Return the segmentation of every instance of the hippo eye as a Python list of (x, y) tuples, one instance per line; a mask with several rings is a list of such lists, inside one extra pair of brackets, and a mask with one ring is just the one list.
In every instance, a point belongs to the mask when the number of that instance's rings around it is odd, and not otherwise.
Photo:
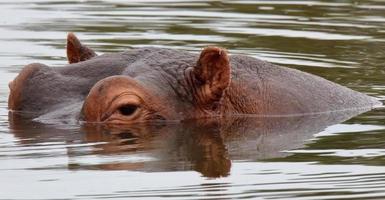
[(127, 116), (129, 116), (135, 113), (135, 112), (138, 108), (138, 106), (134, 105), (127, 104), (127, 105), (120, 106), (118, 109), (118, 110), (120, 113), (121, 114)]

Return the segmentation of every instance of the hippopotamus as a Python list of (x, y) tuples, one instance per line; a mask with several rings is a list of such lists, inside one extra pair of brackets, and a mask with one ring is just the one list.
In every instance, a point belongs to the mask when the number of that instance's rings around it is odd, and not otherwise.
[(25, 66), (14, 80), (9, 83), (10, 92), (8, 106), (12, 112), (20, 113), (33, 119), (47, 120), (58, 119), (70, 119), (81, 122), (121, 125), (143, 122), (171, 120), (176, 121), (201, 118), (234, 116), (241, 115), (266, 116), (287, 116), (320, 113), (362, 108), (371, 108), (382, 103), (372, 97), (360, 93), (317, 76), (294, 69), (279, 66), (246, 55), (229, 55), (226, 49), (213, 46), (206, 47), (198, 54), (186, 51), (164, 48), (149, 47), (137, 48), (118, 53), (109, 53), (98, 55), (90, 48), (83, 44), (72, 32), (67, 35), (67, 57), (70, 64), (60, 67), (51, 67), (38, 63), (33, 63)]

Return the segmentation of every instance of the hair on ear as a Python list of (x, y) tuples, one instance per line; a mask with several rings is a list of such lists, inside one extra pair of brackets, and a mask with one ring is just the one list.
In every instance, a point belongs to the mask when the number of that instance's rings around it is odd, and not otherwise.
[(216, 47), (210, 46), (205, 48), (201, 53), (198, 60), (196, 65), (193, 70), (194, 77), (197, 80), (194, 87), (198, 88), (196, 96), (197, 94), (198, 103), (203, 104), (212, 104), (221, 100), (224, 92), (230, 83), (231, 75), (231, 71), (228, 54), (227, 56), (227, 50)]

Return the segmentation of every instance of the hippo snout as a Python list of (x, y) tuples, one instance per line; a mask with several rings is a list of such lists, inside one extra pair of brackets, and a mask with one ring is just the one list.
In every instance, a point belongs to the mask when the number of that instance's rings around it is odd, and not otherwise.
[(23, 110), (24, 105), (23, 101), (25, 98), (23, 94), (24, 93), (24, 89), (27, 85), (28, 87), (28, 82), (36, 73), (42, 69), (46, 69), (49, 67), (45, 65), (38, 63), (31, 63), (33, 64), (26, 65), (21, 71), (15, 79), (9, 83), (10, 95), (9, 93), (8, 104), (8, 108), (11, 110)]

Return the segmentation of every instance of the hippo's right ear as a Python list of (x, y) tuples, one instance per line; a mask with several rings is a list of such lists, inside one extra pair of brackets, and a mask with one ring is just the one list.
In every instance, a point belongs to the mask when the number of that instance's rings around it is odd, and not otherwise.
[(82, 45), (78, 38), (72, 33), (69, 33), (67, 36), (67, 50), (66, 48), (67, 53), (67, 57), (68, 61), (70, 64), (79, 62), (87, 60), (92, 58), (93, 57), (97, 56), (97, 54), (91, 49), (84, 45)]
[(215, 110), (225, 91), (229, 85), (231, 77), (230, 78), (231, 70), (229, 60), (226, 50), (216, 47), (206, 47), (201, 53), (198, 61), (196, 65), (193, 69), (193, 76), (195, 81), (193, 81), (194, 97), (199, 105), (209, 109)]

